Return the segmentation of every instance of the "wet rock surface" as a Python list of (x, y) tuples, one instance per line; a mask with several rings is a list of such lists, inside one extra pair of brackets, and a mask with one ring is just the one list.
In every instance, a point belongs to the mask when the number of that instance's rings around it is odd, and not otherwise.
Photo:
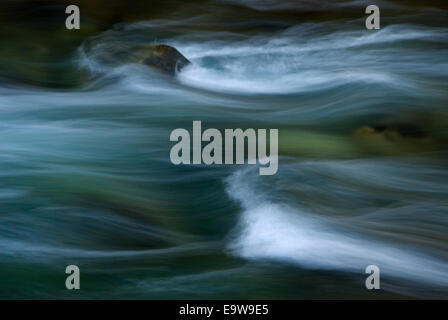
[(132, 51), (138, 62), (142, 63), (156, 70), (174, 76), (178, 72), (180, 72), (183, 68), (191, 63), (188, 59), (181, 54), (176, 48), (167, 45), (161, 44), (155, 44), (136, 48)]

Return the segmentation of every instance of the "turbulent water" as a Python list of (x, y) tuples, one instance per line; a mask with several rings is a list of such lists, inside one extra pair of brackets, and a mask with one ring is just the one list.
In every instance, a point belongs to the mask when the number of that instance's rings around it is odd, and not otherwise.
[[(165, 17), (119, 23), (86, 38), (65, 57), (49, 63), (47, 67), (68, 74), (61, 80), (82, 75), (83, 83), (75, 87), (54, 88), (44, 74), (17, 77), (19, 70), (36, 68), (37, 60), (17, 61), (10, 55), (0, 55), (3, 70), (0, 74), (0, 298), (342, 298), (448, 298), (448, 173), (446, 148), (448, 119), (448, 14), (441, 4), (406, 6), (402, 3), (380, 2), (382, 28), (371, 32), (364, 28), (366, 2), (242, 1), (213, 1), (181, 6)], [(275, 176), (259, 176), (257, 166), (173, 165), (170, 160), (170, 132), (178, 127), (191, 130), (192, 120), (200, 120), (206, 128), (279, 128), (280, 166)], [(172, 79), (139, 64), (124, 62), (120, 53), (150, 43), (163, 43), (174, 46), (193, 63)], [(418, 135), (359, 142), (355, 133), (359, 128), (404, 122), (419, 127)], [(65, 290), (65, 267), (71, 263), (81, 267), (81, 292)], [(364, 286), (366, 265), (377, 265), (381, 271), (381, 291), (368, 291)]]

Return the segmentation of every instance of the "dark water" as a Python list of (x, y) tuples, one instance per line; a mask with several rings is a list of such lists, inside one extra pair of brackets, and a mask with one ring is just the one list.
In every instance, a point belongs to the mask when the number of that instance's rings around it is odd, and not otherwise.
[[(380, 2), (382, 30), (368, 31), (364, 26), (365, 1), (337, 2), (237, 0), (233, 1), (154, 2), (152, 7), (125, 6), (124, 2), (81, 2), (81, 31), (65, 31), (64, 2), (5, 2), (2, 9), (0, 60), (0, 298), (254, 298), (448, 298), (448, 169), (447, 165), (448, 117), (448, 16), (444, 2)], [(201, 120), (204, 128), (279, 128), (280, 168), (275, 176), (260, 176), (255, 166), (174, 166), (170, 161), (170, 132), (178, 127), (191, 130), (192, 120)], [(173, 79), (143, 66), (122, 61), (119, 53), (141, 44), (164, 43), (177, 47), (193, 64)], [(71, 263), (81, 267), (81, 290), (73, 293), (65, 289), (65, 267)], [(381, 292), (366, 291), (364, 268), (371, 263), (381, 268)]]

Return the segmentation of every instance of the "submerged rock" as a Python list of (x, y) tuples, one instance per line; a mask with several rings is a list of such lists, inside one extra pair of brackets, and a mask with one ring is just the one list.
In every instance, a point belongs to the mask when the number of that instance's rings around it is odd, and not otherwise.
[(138, 47), (133, 50), (133, 55), (136, 57), (137, 61), (157, 70), (170, 75), (174, 75), (178, 72), (180, 72), (183, 68), (191, 63), (188, 59), (183, 56), (176, 48), (166, 45), (162, 44), (155, 44), (146, 46)]
[(440, 142), (429, 135), (428, 131), (421, 127), (414, 125), (407, 124), (405, 125), (388, 125), (366, 126), (357, 129), (354, 133), (354, 137), (356, 141), (370, 152), (384, 154), (404, 154), (426, 152), (435, 151), (441, 148)]

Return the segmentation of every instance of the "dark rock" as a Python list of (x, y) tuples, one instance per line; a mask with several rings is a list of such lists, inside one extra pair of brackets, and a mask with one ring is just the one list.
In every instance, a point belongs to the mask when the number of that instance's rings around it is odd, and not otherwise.
[(444, 146), (434, 137), (433, 137), (425, 127), (413, 124), (389, 124), (384, 125), (365, 126), (358, 129), (354, 132), (354, 137), (357, 144), (364, 150), (370, 153), (379, 154), (389, 154), (393, 155), (404, 154), (413, 154), (425, 152), (431, 152), (439, 150)]
[(152, 68), (162, 72), (174, 76), (178, 72), (180, 72), (183, 68), (191, 63), (188, 59), (183, 56), (176, 48), (167, 45), (161, 44), (156, 44), (135, 48), (132, 53), (136, 56), (138, 61)]
[(423, 138), (427, 137), (427, 132), (422, 128), (412, 124), (399, 124), (397, 125), (386, 126), (382, 125), (373, 126), (373, 129), (377, 132), (381, 132), (385, 134), (386, 136), (391, 133), (394, 133), (404, 138)]

